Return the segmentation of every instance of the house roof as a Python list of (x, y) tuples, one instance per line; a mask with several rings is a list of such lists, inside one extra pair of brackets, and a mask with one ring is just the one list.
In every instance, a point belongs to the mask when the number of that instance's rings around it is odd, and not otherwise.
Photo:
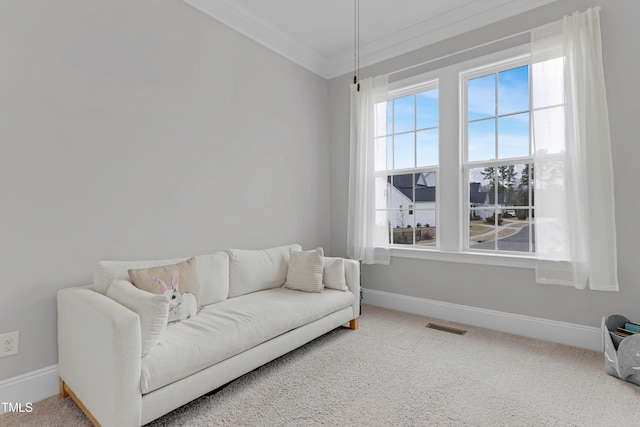
[[(436, 186), (428, 186), (424, 184), (425, 181), (421, 174), (407, 174), (405, 175), (399, 175), (393, 176), (393, 185), (409, 199), (415, 202), (435, 202), (436, 198)], [(414, 180), (415, 182), (415, 201), (413, 198), (413, 194)], [(391, 175), (388, 178), (388, 183), (391, 183)]]
[[(480, 191), (480, 183), (476, 182), (470, 182), (470, 203), (475, 204), (482, 204), (495, 205), (495, 193), (490, 192)], [(505, 193), (498, 194), (498, 205), (505, 205), (505, 195)]]
[[(425, 180), (420, 174), (407, 174), (403, 175), (388, 176), (387, 181), (390, 184), (393, 177), (393, 186), (409, 199), (414, 202), (435, 202), (436, 198), (436, 186), (429, 186), (424, 184)], [(470, 203), (478, 205), (495, 205), (495, 194), (490, 192), (480, 191), (480, 183), (476, 182), (470, 182)], [(503, 193), (498, 195), (498, 205), (504, 205), (505, 201), (505, 194)], [(415, 201), (413, 197), (414, 193), (414, 183), (415, 185)]]

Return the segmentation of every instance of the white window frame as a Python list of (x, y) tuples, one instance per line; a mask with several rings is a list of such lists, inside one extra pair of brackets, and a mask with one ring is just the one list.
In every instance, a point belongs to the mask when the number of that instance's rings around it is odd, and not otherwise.
[[(534, 165), (532, 129), (531, 122), (533, 115), (530, 58), (529, 53), (516, 56), (464, 71), (460, 72), (460, 93), (461, 97), (460, 114), (460, 139), (462, 147), (463, 197), (466, 202), (463, 206), (465, 211), (463, 215), (463, 229), (468, 230), (470, 226), (470, 190), (469, 173), (471, 169), (480, 169), (488, 167), (496, 167), (515, 164), (525, 164)], [(498, 143), (496, 147), (495, 160), (478, 161), (470, 162), (468, 158), (468, 124), (482, 119), (468, 120), (468, 103), (467, 84), (469, 80), (524, 66), (529, 66), (529, 105), (527, 111), (515, 112), (500, 116), (497, 109), (492, 117), (496, 120), (496, 139), (498, 135), (498, 125), (500, 117), (528, 112), (530, 118), (529, 133), (529, 156), (498, 159)], [(479, 249), (470, 247), (470, 237), (468, 232), (463, 235), (463, 252), (480, 252), (490, 254), (499, 254), (529, 257), (536, 256), (531, 250), (532, 242), (532, 212), (536, 208), (531, 203), (533, 186), (530, 180), (528, 191), (529, 205), (525, 207), (529, 210), (529, 252), (517, 252), (495, 249)], [(498, 193), (496, 193), (496, 203), (493, 209), (497, 215), (497, 199)], [(496, 99), (498, 99), (498, 84), (495, 85)], [(510, 205), (503, 208), (509, 209)]]
[(436, 209), (437, 247), (431, 248), (410, 245), (390, 245), (390, 256), (427, 260), (485, 265), (492, 265), (532, 269), (536, 266), (533, 254), (508, 253), (495, 251), (487, 252), (465, 250), (465, 237), (468, 233), (468, 212), (469, 191), (464, 185), (467, 181), (464, 175), (464, 145), (461, 115), (463, 100), (460, 73), (479, 68), (502, 61), (507, 61), (515, 57), (529, 54), (529, 45), (525, 44), (481, 57), (448, 66), (423, 74), (389, 83), (388, 99), (396, 98), (402, 93), (407, 93), (424, 83), (437, 80), (439, 93), (439, 161), (437, 174)]
[[(387, 99), (383, 102), (387, 102), (391, 100), (432, 90), (439, 89), (439, 80), (423, 75), (414, 77), (409, 80), (403, 80), (401, 86), (397, 84), (391, 84), (387, 92)], [(439, 205), (439, 189), (438, 191), (440, 161), (438, 159), (438, 164), (430, 166), (395, 169), (387, 169), (375, 172), (376, 176), (382, 178), (386, 181), (388, 176), (392, 177), (402, 175), (434, 172), (436, 176), (435, 206), (434, 210), (436, 233), (438, 229), (439, 213), (438, 207)], [(415, 237), (415, 222), (412, 226), (413, 243), (409, 244), (393, 244), (393, 228), (389, 228), (389, 248), (402, 248), (435, 250), (439, 249), (439, 241), (436, 234), (436, 246), (423, 248), (416, 246)], [(417, 148), (416, 139), (418, 130), (416, 126), (417, 122), (417, 114), (415, 114), (413, 130), (405, 133), (413, 132), (414, 136), (414, 164), (417, 157)], [(415, 184), (414, 182), (413, 195), (414, 204), (413, 209), (414, 213), (421, 210), (428, 211), (432, 209), (417, 209), (415, 205)], [(391, 213), (397, 211), (389, 207), (388, 198), (392, 196), (387, 193), (384, 195), (387, 199), (387, 207), (386, 212)], [(392, 149), (392, 163), (395, 167), (394, 149)], [(393, 135), (397, 135), (394, 128), (390, 134), (388, 131), (387, 136)], [(440, 123), (437, 124), (438, 133)], [(414, 101), (414, 112), (416, 106)], [(438, 92), (438, 100), (440, 96)]]

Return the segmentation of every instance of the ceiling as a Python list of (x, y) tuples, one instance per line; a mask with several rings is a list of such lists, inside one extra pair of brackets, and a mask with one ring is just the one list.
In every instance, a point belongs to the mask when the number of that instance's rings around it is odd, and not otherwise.
[[(187, 3), (265, 46), (323, 77), (332, 78), (352, 71), (354, 66), (354, 0), (183, 0)], [(360, 5), (360, 67), (366, 66), (498, 21), (557, 0), (361, 0)]]

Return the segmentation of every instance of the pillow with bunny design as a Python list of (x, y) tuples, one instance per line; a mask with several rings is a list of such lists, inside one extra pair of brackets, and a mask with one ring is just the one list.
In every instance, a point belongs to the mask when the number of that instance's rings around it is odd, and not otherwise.
[(198, 313), (198, 304), (197, 297), (199, 293), (199, 285), (197, 278), (196, 261), (194, 257), (190, 259), (177, 264), (141, 269), (130, 269), (128, 272), (132, 283), (139, 288), (155, 294), (163, 294), (169, 299), (169, 309), (168, 324), (186, 319)]

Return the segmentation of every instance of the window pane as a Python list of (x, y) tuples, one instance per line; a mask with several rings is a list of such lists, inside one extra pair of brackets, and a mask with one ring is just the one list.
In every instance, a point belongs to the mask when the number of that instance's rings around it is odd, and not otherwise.
[(414, 221), (415, 211), (414, 203), (410, 202), (399, 206), (397, 208), (390, 212), (390, 221), (393, 228), (393, 243), (400, 244), (413, 244), (414, 234), (413, 232), (415, 223)]
[(386, 127), (388, 134), (392, 134), (394, 132), (393, 125), (393, 100), (388, 100), (386, 103), (387, 106), (386, 111)]
[(517, 219), (505, 218), (504, 221), (504, 229), (500, 231), (500, 237), (498, 241), (498, 250), (522, 252), (530, 252), (530, 243), (533, 231), (528, 221), (522, 221)]
[[(397, 210), (407, 210), (409, 206), (414, 204), (413, 199), (413, 186), (414, 174), (406, 174), (402, 175), (390, 176), (388, 182), (391, 183), (390, 191), (391, 197), (389, 198), (391, 202), (390, 208)], [(394, 225), (403, 225), (397, 214), (390, 219), (394, 221)]]
[(387, 129), (388, 118), (388, 102), (381, 102), (374, 105), (374, 136), (378, 137), (388, 135), (391, 131), (391, 129)]
[(416, 210), (415, 238), (416, 244), (420, 246), (435, 247), (436, 245), (436, 210)]
[(386, 159), (386, 166), (387, 170), (392, 170), (393, 168), (393, 137), (389, 135), (386, 139), (387, 154)]
[(495, 138), (495, 119), (489, 119), (470, 123), (468, 125), (468, 161), (471, 162), (476, 161), (491, 160), (495, 159), (495, 149), (496, 145)]
[(394, 169), (412, 168), (415, 167), (414, 152), (415, 154), (414, 141), (415, 134), (413, 132), (407, 134), (395, 135), (394, 140)]
[(391, 177), (392, 185), (390, 189), (392, 196), (391, 210), (389, 213), (389, 224), (390, 224), (393, 243), (398, 244), (413, 244), (414, 235), (413, 230), (415, 224), (414, 220), (415, 212), (415, 203), (413, 199), (415, 174), (405, 174)]
[(387, 198), (388, 190), (388, 177), (382, 176), (376, 176), (374, 179), (374, 185), (375, 195), (374, 193), (375, 201), (375, 210), (383, 210), (388, 208), (388, 202)]
[(375, 212), (375, 218), (376, 224), (375, 229), (374, 240), (376, 244), (384, 246), (390, 243), (390, 238), (389, 227), (390, 223), (389, 218), (389, 212), (385, 210), (380, 210)]
[[(529, 207), (530, 203), (529, 189), (530, 181), (530, 172), (529, 165), (523, 164), (513, 164), (515, 165), (502, 166), (498, 167), (499, 183), (499, 200), (504, 199), (504, 205), (512, 207)], [(512, 211), (511, 215), (516, 215)]]
[(529, 110), (529, 79), (528, 66), (521, 67), (501, 72), (498, 75), (498, 114), (500, 115)]
[(387, 146), (387, 137), (380, 138), (375, 138), (375, 170), (378, 171), (386, 170), (390, 163), (388, 157), (389, 152)]
[(499, 118), (498, 125), (498, 154), (500, 159), (519, 157), (525, 157), (530, 155), (529, 132), (529, 113), (523, 113)]
[(517, 189), (519, 182), (520, 171), (523, 169), (524, 165), (508, 165), (504, 166), (500, 166), (496, 168), (498, 177), (498, 206), (504, 207), (505, 206), (513, 206), (516, 202), (517, 196), (516, 198)]
[(486, 117), (495, 116), (496, 112), (495, 108), (496, 104), (495, 93), (496, 77), (494, 73), (490, 75), (474, 79), (468, 81), (467, 94), (468, 120), (472, 120)]
[(495, 249), (496, 226), (495, 223), (495, 210), (483, 209), (475, 209), (471, 208), (471, 214), (469, 230), (469, 247), (472, 249)]
[(469, 174), (470, 191), (469, 192), (469, 202), (473, 208), (481, 208), (491, 206), (492, 196), (494, 192), (495, 168), (491, 167), (485, 168), (476, 168), (470, 169)]
[(417, 111), (416, 124), (416, 129), (421, 129), (437, 127), (439, 123), (438, 112), (438, 89), (434, 89), (428, 91), (416, 94), (416, 107)]
[(392, 229), (393, 239), (393, 244), (402, 244), (413, 245), (414, 240), (414, 229), (411, 227), (402, 227), (398, 226)]
[(416, 133), (416, 167), (430, 166), (434, 166), (438, 165), (439, 159), (438, 149), (439, 141), (439, 134), (438, 129), (429, 129), (431, 130), (420, 131)]
[(534, 109), (564, 104), (564, 65), (562, 56), (554, 59), (546, 61), (534, 63), (532, 67), (532, 103)]
[[(435, 209), (436, 199), (436, 175), (434, 171), (429, 173), (419, 173), (414, 175), (413, 180), (415, 184), (415, 195), (414, 204), (416, 209)], [(421, 222), (425, 222), (424, 218)], [(434, 221), (430, 221), (430, 223), (434, 223)]]
[(396, 98), (394, 101), (394, 133), (398, 133), (410, 131), (415, 129), (415, 110), (414, 101), (415, 99), (414, 94), (400, 98)]
[(563, 106), (534, 111), (534, 118), (533, 137), (535, 148), (537, 154), (557, 154), (565, 151), (565, 110)]

